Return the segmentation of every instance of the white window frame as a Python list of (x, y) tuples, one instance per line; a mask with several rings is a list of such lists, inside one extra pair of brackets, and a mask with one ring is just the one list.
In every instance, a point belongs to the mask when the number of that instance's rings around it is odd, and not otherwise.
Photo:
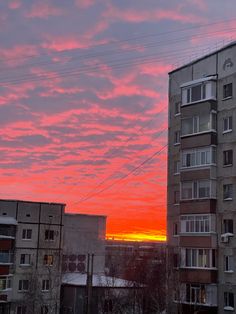
[[(234, 304), (235, 306), (234, 302), (235, 304), (234, 299), (234, 293), (232, 292), (224, 292), (224, 310), (234, 311)], [(229, 297), (230, 295), (233, 296), (233, 304), (230, 304), (230, 297)]]
[[(183, 268), (204, 269), (216, 269), (216, 265), (213, 265), (213, 259), (216, 264), (216, 251), (215, 249), (197, 248), (181, 248), (181, 256), (182, 258), (181, 263), (181, 267)], [(187, 253), (189, 258), (188, 265), (187, 263)], [(209, 263), (207, 266), (207, 258)]]
[[(205, 284), (194, 284), (188, 283), (190, 284), (185, 284), (186, 288), (186, 298), (185, 298), (188, 303), (193, 304), (207, 304), (207, 295), (206, 291), (207, 291), (206, 286)], [(202, 290), (205, 290), (205, 292), (206, 302), (201, 302), (202, 296)], [(189, 299), (191, 300), (187, 300), (187, 289), (189, 285)], [(200, 300), (199, 301), (199, 302), (196, 301)]]
[[(25, 279), (20, 279), (18, 285), (18, 291), (21, 292), (25, 292), (29, 291), (29, 280)], [(27, 289), (25, 289), (24, 285), (26, 284), (27, 282)]]
[(32, 229), (22, 229), (22, 240), (31, 240), (32, 238)]
[[(215, 198), (216, 191), (216, 182), (213, 180), (203, 179), (205, 180), (187, 181), (182, 181), (181, 184), (181, 200), (187, 200), (202, 199), (206, 199)], [(191, 186), (191, 197), (183, 198), (183, 187), (185, 183), (189, 183)], [(204, 183), (209, 183), (209, 187), (206, 188), (209, 188), (209, 195), (207, 196), (201, 197), (200, 194), (200, 189), (204, 187), (199, 186)], [(213, 193), (214, 191), (215, 193)]]
[(226, 116), (228, 117), (224, 117), (223, 120), (223, 132), (222, 132), (223, 134), (227, 133), (232, 132), (233, 124), (233, 117), (231, 116)]
[(224, 255), (224, 271), (228, 273), (233, 273), (234, 271), (234, 256), (232, 255)]
[(180, 218), (180, 229), (181, 233), (206, 233), (215, 232), (211, 229), (213, 229), (213, 219), (212, 215), (208, 214), (200, 214), (196, 215), (192, 214), (193, 215), (181, 215)]
[[(26, 253), (22, 253), (20, 256), (20, 266), (30, 266), (31, 264), (31, 254)], [(23, 260), (23, 264), (22, 262)]]
[[(233, 200), (233, 190), (234, 187), (233, 184), (229, 183), (231, 184), (224, 184), (223, 187), (223, 200), (225, 201), (229, 201)], [(224, 190), (227, 189), (225, 188), (229, 189), (229, 186), (231, 190), (232, 189), (231, 191), (228, 190), (228, 192)], [(225, 193), (230, 195), (227, 198), (225, 194)], [(231, 196), (230, 194), (232, 194)]]
[(7, 291), (12, 289), (12, 276), (8, 276), (6, 275), (7, 276), (2, 276), (0, 277), (0, 281), (2, 281), (2, 284), (0, 284), (0, 289), (1, 293), (3, 291)]
[[(212, 110), (209, 114), (209, 120), (208, 124), (210, 125), (206, 129), (202, 129), (200, 128), (201, 124), (201, 119), (203, 118), (203, 114), (202, 116), (197, 115), (188, 117), (182, 118), (181, 123), (181, 138), (184, 137), (192, 135), (201, 134), (212, 132), (216, 132), (216, 128), (213, 127), (213, 119), (216, 119), (216, 112)], [(192, 132), (183, 134), (183, 124), (184, 120), (192, 120)], [(212, 117), (214, 116), (215, 118)]]
[[(216, 162), (214, 162), (214, 158), (216, 161), (216, 147), (214, 146), (208, 146), (204, 147), (200, 147), (195, 149), (190, 149), (182, 150), (181, 155), (181, 169), (191, 168), (195, 168), (199, 167), (204, 166), (216, 165)], [(205, 164), (203, 161), (203, 153), (205, 157)], [(190, 158), (190, 165), (188, 165), (188, 158)], [(208, 163), (208, 158), (209, 156), (209, 161)]]
[(48, 292), (50, 289), (50, 280), (48, 279), (43, 279), (42, 282), (42, 291)]
[(180, 131), (178, 130), (179, 131), (175, 131), (174, 134), (174, 145), (179, 145), (180, 143)]

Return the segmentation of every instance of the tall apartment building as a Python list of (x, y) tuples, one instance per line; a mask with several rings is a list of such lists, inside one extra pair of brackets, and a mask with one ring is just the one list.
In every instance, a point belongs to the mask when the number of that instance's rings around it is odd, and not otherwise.
[(236, 230), (236, 43), (234, 42), (222, 48), (177, 69), (169, 73), (169, 131), (168, 170), (168, 303), (168, 313), (236, 313), (236, 238), (234, 234)]
[(0, 200), (0, 314), (43, 314), (50, 313), (55, 314), (59, 313), (60, 303), (61, 271), (62, 245), (62, 230), (65, 204), (38, 202), (33, 202), (9, 200)]

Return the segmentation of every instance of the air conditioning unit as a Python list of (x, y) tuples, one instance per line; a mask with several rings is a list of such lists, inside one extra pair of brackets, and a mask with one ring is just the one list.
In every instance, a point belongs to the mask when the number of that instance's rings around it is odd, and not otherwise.
[(229, 241), (229, 235), (225, 234), (222, 234), (221, 237), (221, 242), (224, 243), (228, 243)]

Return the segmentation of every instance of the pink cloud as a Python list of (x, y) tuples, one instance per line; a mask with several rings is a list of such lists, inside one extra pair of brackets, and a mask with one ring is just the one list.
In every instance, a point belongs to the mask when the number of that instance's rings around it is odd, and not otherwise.
[(75, 3), (77, 7), (85, 9), (90, 7), (91, 6), (95, 4), (95, 0), (75, 0)]
[(60, 8), (50, 5), (50, 4), (38, 2), (38, 3), (33, 4), (30, 10), (24, 15), (29, 18), (39, 18), (46, 19), (50, 16), (59, 16), (64, 15), (65, 12)]
[(60, 36), (62, 37), (58, 37), (48, 38), (46, 42), (42, 44), (42, 46), (44, 49), (48, 49), (50, 50), (59, 52), (68, 50), (79, 49), (84, 49), (89, 47), (91, 43), (88, 40), (84, 39), (79, 39), (73, 36), (64, 36), (66, 37)]
[(9, 2), (8, 7), (13, 10), (20, 8), (22, 4), (20, 0), (13, 0)]
[(19, 45), (8, 48), (0, 48), (0, 56), (1, 60), (11, 66), (15, 66), (15, 65), (24, 63), (27, 59), (29, 57), (36, 56), (38, 55), (38, 51), (36, 46), (32, 45), (26, 45)]
[(109, 19), (113, 21), (115, 20), (119, 20), (131, 23), (137, 23), (155, 21), (155, 22), (163, 20), (168, 20), (177, 21), (183, 23), (200, 23), (206, 20), (204, 18), (194, 14), (188, 14), (182, 13), (177, 10), (166, 10), (162, 9), (154, 10), (144, 10), (140, 11), (133, 9), (128, 9), (122, 10), (110, 4), (109, 3), (107, 11), (104, 12), (104, 17)]

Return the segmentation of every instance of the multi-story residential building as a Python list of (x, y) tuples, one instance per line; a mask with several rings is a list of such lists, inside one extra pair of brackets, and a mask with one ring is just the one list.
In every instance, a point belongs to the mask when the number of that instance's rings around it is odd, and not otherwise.
[(177, 69), (169, 73), (169, 140), (168, 163), (168, 275), (169, 290), (168, 295), (169, 306), (168, 313), (236, 313), (236, 238), (234, 234), (236, 230), (236, 43), (234, 42), (226, 46)]
[(10, 200), (0, 200), (0, 314), (15, 314), (38, 313), (42, 314), (51, 313), (59, 313), (61, 277), (62, 239), (62, 234), (64, 211), (65, 205), (56, 203), (34, 202)]

